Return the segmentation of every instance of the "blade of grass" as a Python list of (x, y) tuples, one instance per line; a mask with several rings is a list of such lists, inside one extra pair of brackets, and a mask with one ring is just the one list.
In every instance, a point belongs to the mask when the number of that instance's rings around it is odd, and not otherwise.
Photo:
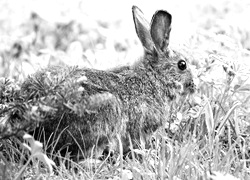
[(234, 110), (239, 106), (241, 105), (241, 103), (237, 101), (233, 106), (227, 113), (224, 117), (217, 131), (218, 132), (218, 136), (220, 136), (222, 132), (222, 130), (224, 126), (227, 121), (228, 119), (229, 121), (229, 117)]
[(121, 173), (120, 174), (121, 180), (122, 178), (123, 164), (123, 148), (121, 138), (119, 134), (116, 135), (116, 136), (119, 143), (120, 158), (120, 166), (121, 172), (120, 170)]

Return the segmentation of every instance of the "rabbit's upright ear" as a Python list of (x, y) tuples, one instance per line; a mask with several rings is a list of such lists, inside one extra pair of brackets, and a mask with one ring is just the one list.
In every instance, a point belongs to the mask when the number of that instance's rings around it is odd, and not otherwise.
[(152, 51), (154, 47), (149, 30), (150, 28), (149, 22), (145, 19), (143, 14), (141, 10), (136, 6), (133, 6), (132, 8), (133, 18), (135, 26), (136, 32), (143, 46), (146, 50)]
[(159, 10), (158, 12), (157, 10), (153, 17), (151, 22), (151, 26), (150, 33), (155, 46), (158, 51), (166, 53), (168, 50), (169, 41), (169, 37), (171, 29), (171, 25), (172, 17), (168, 12), (163, 10)]

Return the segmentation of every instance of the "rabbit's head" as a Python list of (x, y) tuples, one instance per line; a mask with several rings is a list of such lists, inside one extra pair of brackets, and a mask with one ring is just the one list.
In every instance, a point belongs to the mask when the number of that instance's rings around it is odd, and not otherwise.
[(192, 75), (188, 67), (187, 60), (180, 52), (174, 51), (169, 48), (169, 39), (170, 35), (171, 27), (172, 16), (168, 12), (164, 10), (157, 10), (153, 16), (150, 25), (144, 17), (142, 11), (134, 5), (132, 9), (136, 32), (144, 48), (145, 52), (145, 56), (141, 62), (141, 65), (148, 70), (156, 73), (160, 77), (162, 81), (173, 87), (170, 88), (177, 90), (179, 94), (183, 95), (193, 93), (195, 89), (195, 84), (194, 86)]

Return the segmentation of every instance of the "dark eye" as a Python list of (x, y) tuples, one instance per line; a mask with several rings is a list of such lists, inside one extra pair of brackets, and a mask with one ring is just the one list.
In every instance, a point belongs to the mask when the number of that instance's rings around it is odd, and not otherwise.
[(187, 66), (186, 61), (182, 60), (179, 60), (178, 64), (178, 68), (183, 71), (184, 70), (188, 67)]

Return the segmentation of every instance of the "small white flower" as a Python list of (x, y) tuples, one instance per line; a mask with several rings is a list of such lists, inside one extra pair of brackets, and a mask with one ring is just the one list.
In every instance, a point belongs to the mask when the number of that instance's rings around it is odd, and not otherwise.
[(213, 171), (211, 175), (208, 176), (213, 180), (240, 180), (240, 179), (233, 176), (229, 174), (225, 174), (221, 172), (215, 171), (214, 172)]
[(40, 161), (47, 165), (49, 169), (49, 172), (52, 173), (53, 171), (52, 165), (53, 166), (55, 166), (55, 164), (52, 160), (48, 158), (46, 154), (43, 153), (43, 144), (40, 142), (35, 140), (34, 137), (26, 133), (25, 135), (24, 133), (23, 139), (29, 142), (30, 146), (28, 144), (24, 143), (23, 144), (24, 147), (28, 149), (31, 153), (31, 158), (36, 158)]
[(122, 180), (132, 180), (133, 179), (133, 175), (131, 171), (129, 170), (124, 169), (123, 171), (122, 169)]
[(84, 86), (83, 88), (82, 86), (78, 88), (78, 92), (82, 92), (85, 91)]
[(87, 77), (85, 76), (81, 76), (81, 77), (77, 79), (78, 84), (79, 83), (87, 81)]
[(178, 120), (178, 121), (182, 121), (183, 118), (182, 113), (178, 112), (177, 112), (176, 116)]

